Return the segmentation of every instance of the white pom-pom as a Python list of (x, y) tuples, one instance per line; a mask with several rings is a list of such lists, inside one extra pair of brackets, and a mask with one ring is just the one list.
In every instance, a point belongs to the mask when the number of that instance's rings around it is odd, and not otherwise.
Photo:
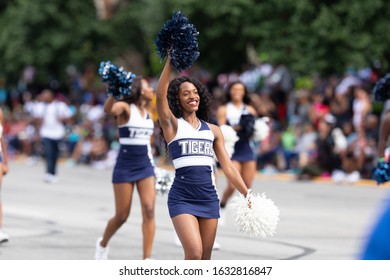
[(238, 230), (246, 235), (253, 237), (257, 237), (259, 236), (264, 237), (273, 236), (279, 221), (279, 209), (277, 208), (272, 200), (268, 199), (264, 193), (256, 195), (249, 193), (246, 198), (241, 194), (234, 197), (231, 203), (234, 210), (234, 223)]
[(239, 138), (237, 135), (237, 133), (231, 126), (227, 125), (221, 125), (220, 128), (222, 133), (224, 137), (225, 148), (230, 158), (232, 156), (234, 152), (234, 148), (235, 144), (239, 139)]
[(156, 188), (157, 193), (164, 194), (168, 192), (169, 191), (174, 179), (174, 172), (163, 168), (155, 167), (156, 181), (155, 190)]
[(265, 139), (269, 135), (270, 129), (269, 124), (268, 126), (269, 118), (267, 117), (264, 117), (256, 119), (254, 127), (255, 127), (254, 135), (253, 139), (256, 141), (261, 141)]

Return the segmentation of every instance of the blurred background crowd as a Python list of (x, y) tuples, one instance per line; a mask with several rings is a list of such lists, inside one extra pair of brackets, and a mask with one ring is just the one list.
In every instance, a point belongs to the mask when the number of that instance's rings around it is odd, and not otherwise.
[[(288, 172), (296, 174), (297, 179), (306, 180), (321, 176), (340, 182), (355, 182), (362, 178), (371, 178), (377, 157), (378, 131), (381, 119), (390, 106), (372, 99), (372, 89), (378, 79), (388, 72), (390, 59), (387, 15), (390, 15), (390, 7), (385, 0), (371, 1), (358, 0), (316, 1), (299, 0), (295, 1), (219, 0), (214, 1), (140, 0), (51, 0), (18, 0), (0, 2), (0, 103), (5, 115), (5, 136), (11, 158), (24, 158), (27, 164), (34, 164), (43, 157), (37, 112), (43, 101), (42, 94), (44, 89), (53, 90), (56, 102), (65, 102), (72, 116), (62, 124), (66, 127), (66, 135), (60, 146), (61, 159), (70, 167), (85, 163), (95, 168), (112, 168), (119, 145), (115, 120), (103, 113), (103, 104), (106, 97), (106, 85), (101, 82), (97, 72), (100, 62), (109, 60), (127, 70), (146, 77), (155, 89), (162, 64), (157, 56), (153, 41), (164, 22), (171, 17), (173, 11), (182, 10), (199, 31), (200, 58), (191, 69), (180, 74), (195, 76), (206, 85), (214, 98), (215, 111), (225, 100), (227, 84), (237, 80), (243, 81), (251, 94), (251, 101), (259, 116), (270, 117), (271, 133), (267, 139), (256, 143), (258, 171), (263, 173)], [(156, 131), (153, 146), (156, 159), (165, 161), (166, 152), (161, 141), (153, 100), (150, 105), (156, 124)]]
[[(181, 74), (195, 76), (207, 86), (214, 99), (214, 109), (225, 102), (226, 88), (229, 83), (239, 80), (244, 82), (250, 93), (251, 101), (259, 116), (269, 116), (271, 130), (268, 139), (254, 143), (257, 151), (257, 170), (263, 173), (290, 172), (296, 174), (297, 179), (308, 180), (319, 176), (328, 177), (338, 182), (353, 183), (362, 178), (371, 178), (373, 169), (376, 164), (380, 119), (387, 110), (386, 103), (372, 102), (371, 89), (380, 76), (375, 68), (348, 69), (343, 76), (332, 76), (327, 79), (316, 77), (310, 78), (294, 78), (289, 69), (283, 65), (273, 65), (266, 63), (260, 63), (242, 72), (221, 73), (213, 77), (207, 70), (195, 68)], [(10, 158), (24, 159), (27, 164), (34, 164), (42, 158), (43, 154), (39, 133), (37, 111), (44, 100), (42, 92), (49, 88), (55, 95), (55, 102), (65, 102), (71, 114), (71, 118), (64, 123), (66, 134), (60, 146), (61, 159), (69, 168), (83, 163), (98, 169), (113, 167), (119, 146), (115, 119), (105, 114), (102, 107), (107, 96), (106, 85), (102, 83), (97, 70), (99, 65), (87, 64), (83, 71), (73, 68), (66, 69), (69, 75), (66, 86), (59, 87), (55, 82), (47, 87), (38, 86), (34, 81), (34, 67), (30, 66), (25, 68), (17, 85), (9, 91), (3, 88), (1, 104), (5, 117), (5, 135)], [(161, 140), (157, 116), (153, 100), (150, 105), (156, 125), (153, 147), (156, 161), (167, 163), (165, 147)], [(147, 77), (153, 87), (157, 86), (157, 77)]]

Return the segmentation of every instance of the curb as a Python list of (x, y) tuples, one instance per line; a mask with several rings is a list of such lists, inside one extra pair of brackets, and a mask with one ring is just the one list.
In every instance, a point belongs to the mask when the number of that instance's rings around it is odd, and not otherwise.
[[(343, 185), (358, 186), (367, 187), (386, 188), (390, 187), (390, 182), (388, 182), (384, 184), (378, 185), (376, 181), (375, 180), (365, 179), (360, 179), (358, 182), (354, 183), (338, 183), (334, 182), (331, 178), (316, 177), (310, 182), (323, 183), (338, 185)], [(291, 181), (296, 180), (295, 178), (295, 174), (287, 173), (264, 174), (263, 174), (257, 171), (256, 178), (265, 179), (269, 179), (271, 178), (276, 180), (285, 181)]]

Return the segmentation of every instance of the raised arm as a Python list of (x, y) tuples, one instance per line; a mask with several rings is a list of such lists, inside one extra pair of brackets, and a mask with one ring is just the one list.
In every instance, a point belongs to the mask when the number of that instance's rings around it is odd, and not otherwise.
[(116, 117), (117, 123), (119, 125), (121, 125), (127, 123), (129, 119), (131, 112), (130, 107), (127, 103), (120, 101), (116, 101), (114, 97), (113, 96), (109, 96), (106, 100), (104, 104), (104, 112), (111, 115)]
[(240, 193), (246, 196), (248, 192), (248, 189), (239, 172), (233, 164), (226, 151), (225, 148), (223, 135), (219, 127), (214, 125), (209, 124), (209, 125), (213, 132), (215, 136), (214, 145), (214, 151), (217, 158), (227, 179), (231, 182)]
[(156, 107), (159, 121), (164, 133), (165, 141), (169, 142), (175, 137), (177, 129), (177, 119), (170, 110), (167, 98), (169, 82), (170, 82), (171, 67), (170, 62), (170, 58), (169, 55), (166, 61), (158, 83), (156, 95)]
[(108, 97), (105, 102), (104, 105), (104, 112), (107, 114), (112, 114), (113, 112), (112, 113), (113, 106), (115, 103), (116, 102), (114, 97), (112, 96), (108, 96)]

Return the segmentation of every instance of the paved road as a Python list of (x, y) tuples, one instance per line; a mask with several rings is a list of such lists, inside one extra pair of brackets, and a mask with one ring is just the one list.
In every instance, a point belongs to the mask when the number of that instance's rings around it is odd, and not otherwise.
[[(239, 233), (231, 223), (219, 227), (217, 238), (222, 247), (214, 251), (212, 258), (216, 260), (233, 259), (266, 259), (347, 260), (356, 259), (369, 229), (380, 210), (380, 203), (388, 194), (389, 188), (362, 184), (357, 186), (337, 185), (327, 182), (297, 182), (286, 176), (262, 176), (257, 177), (253, 188), (255, 192), (264, 192), (274, 201), (281, 211), (279, 227), (274, 237), (263, 239), (246, 237)], [(2, 196), (4, 207), (4, 229), (11, 237), (10, 242), (0, 245), (0, 260), (87, 260), (93, 258), (95, 241), (101, 234), (114, 209), (112, 188), (110, 182), (111, 170), (98, 170), (85, 166), (70, 168), (62, 164), (59, 169), (60, 181), (55, 184), (43, 183), (43, 163), (28, 167), (25, 162), (19, 160), (10, 163), (10, 174), (4, 178)], [(136, 260), (142, 257), (141, 217), (138, 197), (136, 195), (130, 218), (111, 240), (110, 258), (121, 260), (131, 259)], [(156, 219), (157, 227), (153, 257), (157, 259), (172, 260), (183, 258), (182, 249), (174, 245), (174, 231), (168, 215), (165, 196), (158, 195), (156, 207)], [(224, 188), (226, 179), (220, 174), (218, 180), (220, 192)], [(233, 215), (228, 210), (227, 219)]]

